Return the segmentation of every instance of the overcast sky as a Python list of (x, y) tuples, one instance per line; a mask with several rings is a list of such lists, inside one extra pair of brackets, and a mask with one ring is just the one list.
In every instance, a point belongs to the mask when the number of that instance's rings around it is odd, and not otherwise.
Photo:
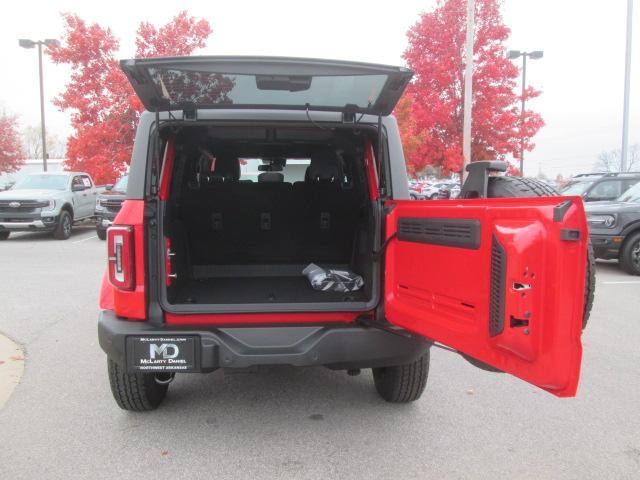
[[(0, 107), (17, 114), (22, 125), (39, 125), (37, 52), (18, 48), (18, 38), (61, 38), (62, 28), (59, 12), (75, 12), (88, 21), (110, 27), (121, 40), (121, 57), (130, 57), (134, 49), (134, 34), (139, 22), (145, 20), (157, 24), (166, 23), (180, 8), (210, 21), (214, 32), (202, 54), (303, 56), (401, 64), (406, 42), (406, 30), (417, 21), (419, 13), (433, 8), (434, 0), (385, 2), (350, 0), (312, 2), (298, 1), (252, 1), (236, 0), (228, 2), (185, 0), (178, 2), (137, 0), (98, 2), (70, 0), (4, 2), (0, 39), (4, 70), (0, 78)], [(512, 32), (506, 48), (544, 51), (544, 59), (528, 62), (528, 83), (543, 91), (541, 97), (527, 104), (543, 115), (546, 125), (535, 138), (536, 149), (525, 156), (525, 173), (534, 175), (540, 168), (549, 175), (577, 173), (591, 170), (599, 151), (621, 147), (626, 0), (504, 0), (503, 19)], [(63, 139), (71, 132), (67, 115), (59, 112), (50, 100), (64, 88), (68, 72), (45, 59), (45, 92), (47, 127)], [(640, 4), (636, 1), (634, 19), (630, 143), (640, 143)]]

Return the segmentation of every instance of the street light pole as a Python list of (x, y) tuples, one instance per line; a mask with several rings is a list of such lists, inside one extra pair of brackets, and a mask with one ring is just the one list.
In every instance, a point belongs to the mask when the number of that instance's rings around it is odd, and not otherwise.
[(623, 128), (622, 137), (621, 156), (620, 171), (624, 173), (627, 169), (628, 141), (629, 117), (630, 83), (631, 59), (632, 37), (632, 20), (633, 0), (628, 0), (627, 9), (626, 42), (625, 65), (624, 97), (623, 112)]
[(520, 127), (520, 172), (521, 176), (524, 176), (524, 156), (525, 144), (523, 131), (525, 116), (525, 102), (526, 80), (527, 57), (534, 59), (539, 59), (543, 57), (543, 51), (522, 52), (518, 50), (509, 50), (507, 53), (507, 58), (512, 60), (521, 57), (523, 58), (522, 69), (522, 85), (521, 104)]
[(466, 167), (471, 161), (471, 138), (473, 97), (472, 88), (473, 64), (474, 28), (474, 0), (467, 0), (467, 13), (466, 44), (465, 51), (466, 61), (464, 91), (463, 122), (463, 165), (460, 177), (461, 185), (466, 177)]
[(523, 53), (522, 57), (523, 61), (522, 66), (522, 82), (521, 105), (520, 132), (520, 175), (524, 178), (524, 136), (523, 131), (525, 115), (525, 99), (526, 79), (526, 75), (527, 55)]
[(42, 148), (43, 170), (45, 173), (47, 170), (47, 162), (46, 139), (45, 114), (44, 103), (43, 71), (42, 60), (42, 42), (37, 42), (38, 51), (39, 71), (39, 80), (40, 102), (41, 126)]
[(42, 46), (44, 45), (50, 47), (57, 47), (61, 44), (55, 39), (46, 39), (43, 41), (35, 41), (28, 39), (19, 39), (19, 46), (28, 49), (33, 48), (37, 45), (38, 54), (39, 76), (40, 109), (41, 123), (42, 153), (43, 167), (43, 171), (47, 172), (47, 161), (46, 138), (45, 116), (44, 97), (43, 75), (42, 52)]

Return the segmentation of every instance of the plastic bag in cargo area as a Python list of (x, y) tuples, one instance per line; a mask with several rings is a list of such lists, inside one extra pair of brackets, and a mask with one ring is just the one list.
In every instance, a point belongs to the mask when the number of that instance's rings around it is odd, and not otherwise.
[(307, 276), (310, 282), (312, 287), (316, 290), (336, 292), (350, 292), (359, 290), (363, 285), (363, 278), (359, 275), (353, 272), (345, 270), (329, 269), (325, 269), (315, 264), (311, 263), (302, 272), (303, 275)]

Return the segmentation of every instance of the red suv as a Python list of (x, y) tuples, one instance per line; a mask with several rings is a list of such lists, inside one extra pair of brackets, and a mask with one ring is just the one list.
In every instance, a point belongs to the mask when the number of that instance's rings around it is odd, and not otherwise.
[[(138, 125), (125, 202), (107, 233), (108, 265), (100, 296), (99, 343), (107, 354), (110, 385), (119, 407), (137, 411), (155, 409), (162, 401), (175, 374), (268, 365), (323, 366), (355, 373), (371, 367), (376, 389), (387, 402), (406, 402), (418, 399), (426, 385), (431, 345), (445, 345), (481, 368), (507, 372), (558, 396), (575, 396), (581, 364), (581, 331), (589, 310), (594, 285), (588, 261), (588, 235), (581, 198), (561, 196), (535, 181), (486, 174), (487, 167), (503, 169), (498, 162), (473, 165), (461, 200), (410, 202), (403, 154), (397, 124), (391, 113), (413, 74), (407, 68), (325, 60), (249, 57), (187, 57), (126, 60), (120, 64), (147, 110)], [(359, 278), (356, 287), (345, 290), (326, 282), (320, 290), (302, 272), (311, 264)]]

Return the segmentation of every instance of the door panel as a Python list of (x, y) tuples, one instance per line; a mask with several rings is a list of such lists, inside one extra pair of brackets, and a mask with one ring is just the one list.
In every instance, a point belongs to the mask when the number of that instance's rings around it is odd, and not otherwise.
[(423, 202), (397, 201), (387, 218), (387, 238), (397, 234), (386, 249), (385, 313), (389, 322), (448, 346), (489, 365), (512, 374), (559, 396), (575, 396), (579, 377), (581, 354), (581, 330), (587, 245), (587, 227), (581, 199), (573, 196), (568, 204), (565, 197), (542, 197), (538, 198), (486, 199)]

